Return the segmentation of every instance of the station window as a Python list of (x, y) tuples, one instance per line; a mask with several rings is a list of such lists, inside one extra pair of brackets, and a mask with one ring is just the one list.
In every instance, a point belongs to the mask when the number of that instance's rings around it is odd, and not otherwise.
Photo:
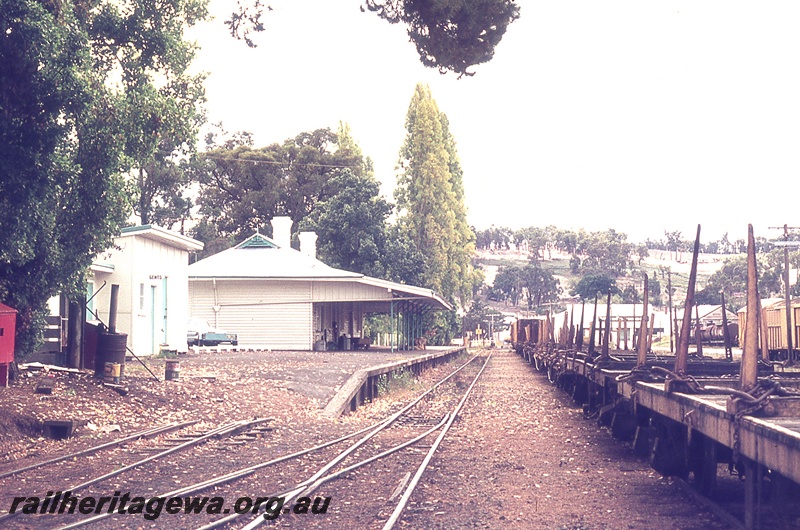
[(140, 311), (144, 311), (145, 305), (145, 285), (144, 283), (140, 283), (139, 294), (139, 309)]

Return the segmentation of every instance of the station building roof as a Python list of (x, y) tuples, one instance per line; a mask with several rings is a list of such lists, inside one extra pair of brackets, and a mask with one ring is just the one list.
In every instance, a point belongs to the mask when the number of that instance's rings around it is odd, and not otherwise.
[(397, 300), (416, 300), (434, 309), (452, 310), (451, 305), (432, 290), (371, 277), (358, 273), (335, 268), (324, 263), (311, 255), (286, 246), (282, 246), (269, 237), (256, 233), (238, 245), (198, 261), (190, 265), (188, 271), (189, 281), (228, 279), (339, 282), (346, 282), (380, 288), (386, 294), (374, 302)]

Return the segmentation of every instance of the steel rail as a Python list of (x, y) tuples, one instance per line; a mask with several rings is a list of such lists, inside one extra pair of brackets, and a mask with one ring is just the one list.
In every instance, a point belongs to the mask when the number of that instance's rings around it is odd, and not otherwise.
[[(251, 471), (239, 470), (198, 483), (164, 493), (159, 495), (155, 495), (150, 498), (159, 497), (166, 498), (192, 494), (213, 486), (220, 485), (243, 477), (254, 473)], [(56, 528), (58, 530), (69, 530), (93, 523), (111, 516), (121, 515), (115, 512), (111, 512), (98, 515), (85, 520), (80, 521)]]
[[(298, 452), (283, 456), (245, 468), (233, 471), (224, 475), (189, 485), (181, 489), (155, 495), (152, 497), (167, 497), (171, 496), (192, 494), (208, 488), (224, 484), (252, 474), (259, 469), (266, 467), (322, 449), (356, 436), (365, 432), (374, 426), (369, 426), (361, 430)], [(65, 530), (75, 528), (92, 523), (113, 515), (118, 515), (117, 513), (103, 514), (59, 528), (57, 530)], [(215, 528), (225, 523), (217, 524), (213, 524), (207, 528)]]
[[(223, 484), (251, 474), (260, 469), (302, 456), (328, 447), (376, 429), (389, 421), (385, 419), (374, 423), (360, 430), (297, 452), (286, 455), (237, 470), (225, 475), (190, 485), (176, 491), (160, 494), (155, 496), (164, 497), (194, 493), (207, 488)], [(436, 388), (455, 375), (475, 360), (477, 356), (472, 358), (417, 398), (412, 403), (417, 403)], [(98, 521), (110, 516), (119, 515), (115, 513), (98, 515), (94, 517), (58, 528), (58, 530), (65, 530), (75, 528)], [(210, 530), (226, 524), (238, 518), (241, 514), (232, 514), (200, 528), (204, 530)], [(407, 411), (411, 406), (407, 404), (401, 411)], [(311, 481), (304, 481), (303, 486), (307, 485)]]
[[(140, 466), (173, 453), (199, 444), (213, 437), (229, 434), (242, 428), (272, 420), (272, 418), (264, 418), (253, 420), (239, 420), (216, 428), (201, 436), (170, 448), (100, 476), (96, 477), (74, 486), (63, 488), (58, 488), (62, 491), (76, 492)], [(5, 513), (0, 518), (0, 522), (13, 518), (22, 512)]]
[(95, 453), (110, 447), (114, 447), (125, 443), (143, 438), (147, 438), (196, 424), (200, 420), (194, 420), (188, 422), (168, 424), (143, 430), (122, 438), (98, 445), (73, 453), (57, 457), (31, 465), (6, 472), (0, 473), (0, 479), (34, 469), (42, 466), (51, 464), (77, 457)]
[(463, 407), (466, 401), (492, 357), (492, 352), (487, 357), (483, 365), (448, 420), (446, 424), (429, 450), (425, 458), (407, 487), (392, 514), (385, 524), (382, 530), (391, 530), (399, 519), (413, 492), (436, 451)]
[[(330, 481), (381, 458), (388, 456), (420, 441), (437, 430), (443, 427), (450, 415), (445, 415), (439, 423), (426, 431), (407, 441), (392, 447), (378, 454), (356, 463), (335, 473), (330, 474), (318, 479), (299, 494), (296, 496), (307, 496), (320, 486)], [(198, 530), (211, 530), (233, 521), (245, 513), (240, 514), (232, 514), (224, 518), (199, 528)], [(267, 497), (279, 497), (284, 498), (300, 488), (294, 488), (271, 494)], [(258, 517), (263, 519), (263, 515)]]
[[(399, 410), (378, 424), (373, 430), (335, 457), (321, 468), (313, 475), (290, 490), (288, 490), (283, 503), (290, 503), (296, 498), (310, 485), (322, 477), (332, 468), (338, 464), (362, 445), (394, 423), (400, 417), (440, 386), (463, 370), (479, 356), (475, 355), (470, 359)], [(263, 524), (266, 520), (263, 515), (259, 515), (242, 528), (242, 530), (251, 530)]]
[(420, 441), (441, 428), (445, 425), (451, 416), (450, 414), (446, 414), (439, 423), (426, 431), (407, 441), (392, 447), (378, 454), (351, 465), (337, 472), (322, 477), (303, 490), (300, 496), (308, 496), (320, 486), (332, 480), (348, 473), (358, 468), (377, 460), (384, 458)]
[(254, 420), (240, 420), (218, 427), (199, 437), (185, 442), (128, 465), (103, 475), (74, 486), (67, 489), (70, 491), (77, 491), (140, 466), (168, 455), (199, 444), (204, 442), (213, 437), (223, 436), (239, 430), (243, 428), (273, 420), (270, 418), (262, 418)]

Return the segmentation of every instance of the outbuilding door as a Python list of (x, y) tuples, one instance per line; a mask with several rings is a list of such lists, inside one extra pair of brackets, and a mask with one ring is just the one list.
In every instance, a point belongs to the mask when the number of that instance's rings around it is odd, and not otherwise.
[(150, 351), (153, 355), (157, 352), (156, 347), (157, 335), (156, 322), (157, 324), (156, 311), (156, 293), (157, 287), (151, 284), (150, 289)]
[(161, 315), (162, 325), (161, 344), (168, 344), (168, 293), (167, 282), (168, 278), (165, 276), (162, 280), (162, 294)]

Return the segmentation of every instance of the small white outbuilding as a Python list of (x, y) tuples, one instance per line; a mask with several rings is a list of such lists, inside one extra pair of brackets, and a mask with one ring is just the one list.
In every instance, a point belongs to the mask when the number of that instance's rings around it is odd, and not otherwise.
[(124, 227), (111, 249), (98, 256), (91, 268), (87, 290), (89, 321), (95, 314), (106, 326), (109, 321), (111, 285), (119, 285), (116, 332), (127, 334), (127, 346), (137, 355), (145, 356), (159, 353), (162, 348), (186, 353), (188, 349), (186, 338), (189, 313), (188, 302), (188, 277), (189, 253), (203, 249), (203, 243), (175, 232), (153, 225)]

